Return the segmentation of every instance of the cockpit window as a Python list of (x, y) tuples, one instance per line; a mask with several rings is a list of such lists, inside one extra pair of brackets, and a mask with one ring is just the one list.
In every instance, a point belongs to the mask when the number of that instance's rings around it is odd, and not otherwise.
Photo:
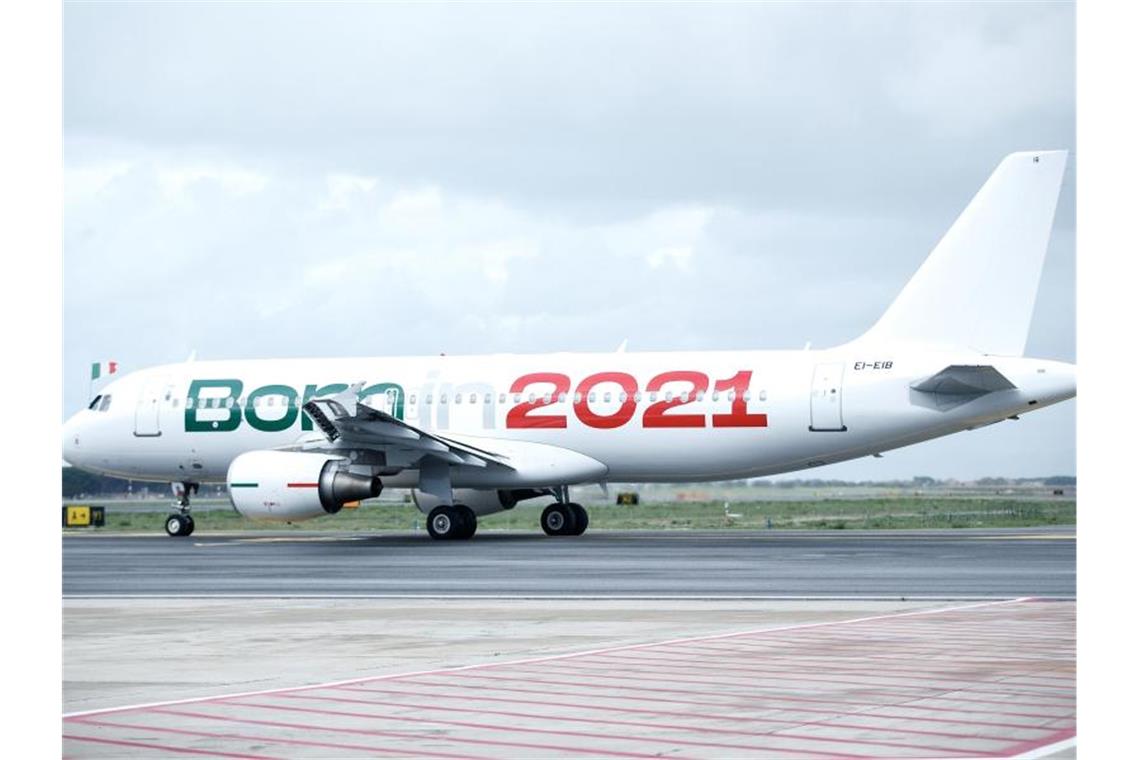
[(93, 398), (88, 407), (88, 410), (95, 410), (101, 399), (103, 395), (98, 395)]
[(99, 408), (99, 412), (104, 412), (108, 410), (112, 399), (112, 395), (106, 395), (102, 397), (102, 401)]

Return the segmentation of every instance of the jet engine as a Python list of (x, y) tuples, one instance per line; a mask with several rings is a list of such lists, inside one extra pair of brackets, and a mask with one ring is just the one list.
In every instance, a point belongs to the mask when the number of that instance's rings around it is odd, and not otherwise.
[(227, 484), (232, 504), (237, 512), (248, 518), (262, 520), (298, 521), (338, 512), (345, 503), (378, 496), (382, 489), (379, 476), (350, 472), (348, 459), (312, 453), (273, 451), (253, 451), (240, 455), (232, 461), (227, 474)]

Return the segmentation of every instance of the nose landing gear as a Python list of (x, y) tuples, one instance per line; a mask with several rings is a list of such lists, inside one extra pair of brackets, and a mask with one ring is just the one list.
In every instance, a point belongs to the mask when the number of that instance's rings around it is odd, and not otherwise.
[(190, 514), (190, 493), (197, 493), (199, 489), (199, 484), (190, 482), (172, 483), (172, 489), (178, 500), (177, 505), (179, 512), (171, 513), (167, 518), (164, 526), (168, 535), (173, 537), (180, 536), (188, 536), (192, 534), (195, 526), (193, 518)]

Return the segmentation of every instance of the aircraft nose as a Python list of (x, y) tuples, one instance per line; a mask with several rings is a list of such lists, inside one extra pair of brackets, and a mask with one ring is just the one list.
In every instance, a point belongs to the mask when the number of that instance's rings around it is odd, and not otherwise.
[(75, 415), (64, 423), (62, 431), (62, 456), (64, 460), (70, 464), (76, 464), (79, 458), (79, 450), (81, 439), (79, 425)]

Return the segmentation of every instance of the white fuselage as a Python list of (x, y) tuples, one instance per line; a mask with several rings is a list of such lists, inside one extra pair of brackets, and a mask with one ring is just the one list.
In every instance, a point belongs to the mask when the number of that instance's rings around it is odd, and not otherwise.
[[(244, 452), (295, 446), (322, 437), (300, 405), (311, 397), (332, 394), (363, 380), (363, 401), (423, 430), (522, 460), (542, 459), (543, 448), (581, 455), (571, 461), (531, 462), (512, 471), (457, 468), (455, 487), (486, 488), (558, 486), (584, 482), (675, 482), (745, 478), (786, 472), (865, 456), (982, 425), (1065, 400), (1075, 395), (1074, 366), (1062, 362), (906, 347), (876, 348), (852, 344), (823, 351), (615, 353), (216, 361), (167, 365), (128, 374), (100, 390), (112, 399), (105, 409), (82, 410), (66, 422), (63, 440), (65, 460), (86, 470), (141, 480), (200, 482), (225, 481), (230, 461)], [(1017, 387), (940, 408), (910, 387), (951, 365), (992, 365)], [(397, 464), (383, 480), (386, 487), (417, 487), (418, 471)]]

